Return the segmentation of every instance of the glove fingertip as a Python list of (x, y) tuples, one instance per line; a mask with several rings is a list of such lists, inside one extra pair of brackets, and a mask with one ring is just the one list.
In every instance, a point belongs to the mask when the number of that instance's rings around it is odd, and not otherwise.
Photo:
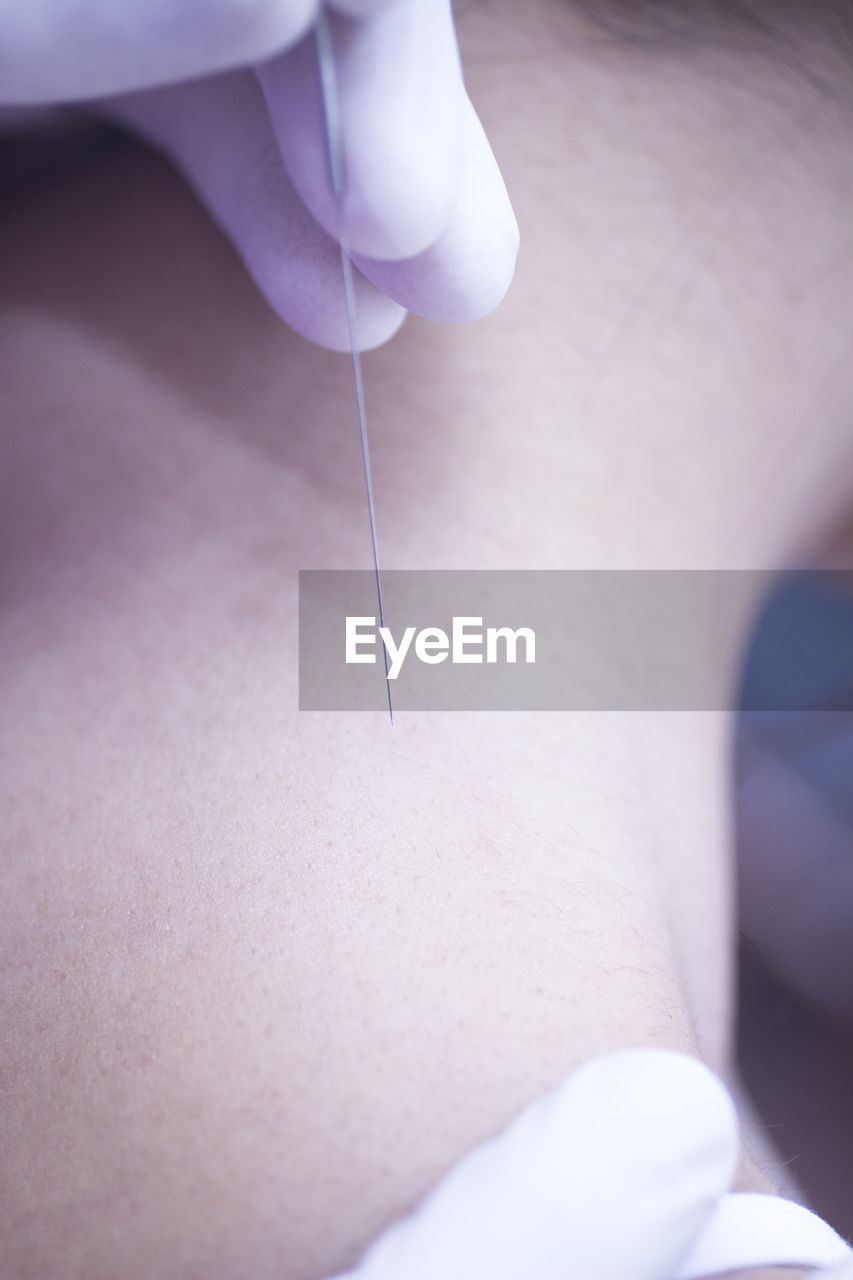
[(514, 275), (519, 248), (519, 229), (503, 179), (482, 127), (469, 102), (466, 117), (466, 147), (462, 182), (449, 222), (442, 234), (426, 251), (408, 261), (398, 262), (358, 256), (357, 263), (369, 280), (408, 309), (431, 320), (448, 323), (462, 323), (480, 319), (492, 312), (505, 297)]
[[(334, 352), (351, 352), (352, 345), (342, 280), (337, 278), (338, 260), (335, 252), (327, 270), (318, 272), (307, 288), (296, 286), (291, 264), (281, 260), (274, 253), (269, 256), (259, 253), (256, 242), (246, 258), (251, 273), (261, 293), (285, 323), (313, 343)], [(355, 297), (355, 346), (360, 351), (372, 350), (385, 344), (399, 331), (407, 315), (405, 308), (379, 292), (365, 280), (356, 275), (354, 279)]]

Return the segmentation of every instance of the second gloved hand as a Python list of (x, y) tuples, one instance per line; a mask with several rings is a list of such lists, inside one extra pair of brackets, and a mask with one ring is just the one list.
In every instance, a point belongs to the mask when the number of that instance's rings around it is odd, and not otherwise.
[(830, 1266), (852, 1257), (847, 1246), (827, 1224), (799, 1205), (772, 1196), (728, 1194), (738, 1160), (739, 1138), (734, 1105), (722, 1084), (697, 1059), (659, 1049), (633, 1049), (602, 1055), (577, 1068), (559, 1089), (533, 1103), (502, 1133), (458, 1162), (412, 1215), (393, 1226), (370, 1247), (359, 1266), (334, 1280), (523, 1280), (693, 1280), (742, 1267), (785, 1265)]

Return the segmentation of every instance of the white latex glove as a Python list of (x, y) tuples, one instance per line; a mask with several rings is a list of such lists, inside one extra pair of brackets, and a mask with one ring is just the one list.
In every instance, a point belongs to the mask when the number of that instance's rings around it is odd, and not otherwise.
[[(328, 176), (328, 155), (312, 30), (319, 0), (0, 0), (0, 108), (97, 99), (106, 113), (131, 126), (172, 155), (236, 246), (262, 292), (286, 321), (314, 341), (339, 350), (348, 347), (334, 202)], [(518, 231), (497, 165), (463, 85), (449, 0), (336, 0), (329, 13), (341, 102), (343, 159), (346, 173), (345, 232), (356, 266), (358, 342), (363, 349), (384, 343), (399, 327), (407, 309), (441, 321), (465, 321), (484, 315), (500, 301), (510, 283), (517, 250)]]
[(822, 1280), (853, 1280), (853, 1261), (848, 1261), (836, 1267), (821, 1273)]
[(456, 1165), (411, 1217), (393, 1226), (369, 1249), (360, 1265), (335, 1280), (576, 1280), (688, 1280), (740, 1267), (782, 1265), (829, 1266), (853, 1257), (846, 1243), (814, 1214), (793, 1203), (764, 1195), (728, 1195), (738, 1158), (738, 1124), (730, 1096), (715, 1076), (695, 1059), (666, 1051), (639, 1049), (601, 1056), (578, 1068), (559, 1089), (529, 1106), (509, 1128)]

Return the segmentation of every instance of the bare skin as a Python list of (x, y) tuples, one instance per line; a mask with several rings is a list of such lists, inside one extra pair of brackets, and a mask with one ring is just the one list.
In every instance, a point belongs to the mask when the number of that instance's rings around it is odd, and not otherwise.
[[(0, 635), (3, 846), (0, 1006), (3, 1119), (0, 1271), (24, 1280), (89, 1279), (310, 1280), (344, 1266), (458, 1156), (594, 1052), (637, 1043), (685, 1049), (729, 1074), (732, 932), (726, 717), (712, 714), (405, 716), (314, 715), (296, 712), (296, 570), (365, 565), (368, 549), (348, 363), (288, 334), (253, 292), (231, 252), (171, 173), (150, 155), (122, 149), (6, 211), (0, 236), (4, 583)], [(853, 175), (848, 111), (780, 65), (736, 50), (697, 66), (608, 48), (552, 0), (541, 0), (522, 33), (559, 32), (550, 53), (519, 73), (519, 33), (500, 6), (463, 19), (470, 83), (513, 191), (526, 243), (512, 296), (490, 321), (456, 331), (414, 322), (367, 362), (377, 498), (387, 567), (775, 567), (822, 536), (848, 501), (853, 465), (846, 324), (853, 307), (853, 270), (846, 254)]]

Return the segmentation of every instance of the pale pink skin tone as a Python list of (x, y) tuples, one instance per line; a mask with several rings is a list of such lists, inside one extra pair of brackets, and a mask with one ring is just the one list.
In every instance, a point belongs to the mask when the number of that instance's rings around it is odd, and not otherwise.
[[(3, 539), (6, 579), (0, 634), (4, 839), (0, 988), (3, 1117), (0, 1272), (20, 1277), (122, 1280), (310, 1280), (344, 1266), (459, 1155), (594, 1052), (640, 1043), (685, 1049), (730, 1073), (732, 923), (727, 718), (712, 714), (405, 716), (312, 715), (296, 711), (296, 569), (366, 565), (369, 549), (348, 363), (288, 333), (255, 293), (233, 254), (171, 173), (153, 158), (128, 152), (109, 157), (4, 214), (2, 233)], [(853, 276), (847, 245), (853, 192), (851, 112), (775, 62), (733, 50), (707, 62), (618, 50), (595, 38), (555, 0), (541, 0), (521, 27), (497, 4), (463, 19), (471, 88), (513, 192), (525, 245), (511, 297), (490, 321), (455, 330), (414, 322), (366, 362), (380, 531), (387, 567), (772, 567), (826, 535), (850, 498)], [(749, 601), (730, 625), (735, 638), (748, 623)], [(747, 1164), (743, 1185), (767, 1185)]]

